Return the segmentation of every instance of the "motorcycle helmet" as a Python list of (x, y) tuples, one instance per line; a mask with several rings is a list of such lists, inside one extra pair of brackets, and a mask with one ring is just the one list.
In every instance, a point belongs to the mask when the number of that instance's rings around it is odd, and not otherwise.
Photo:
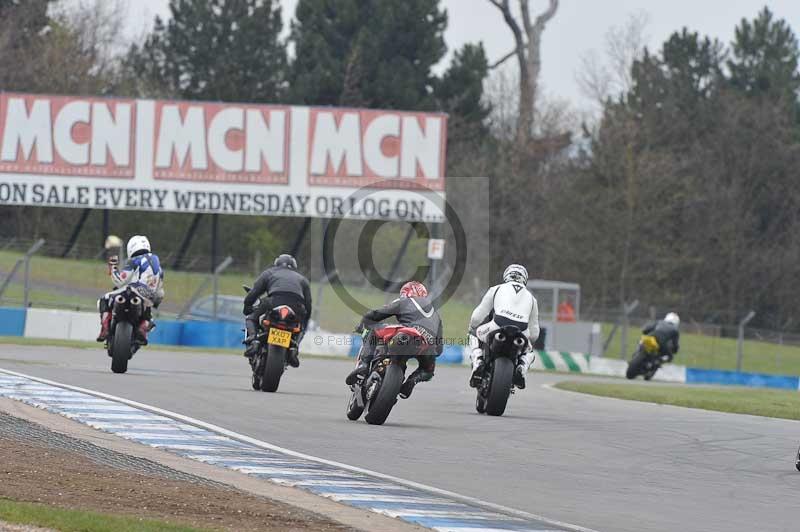
[(679, 315), (673, 312), (670, 312), (665, 316), (663, 321), (667, 323), (669, 323), (673, 325), (677, 328), (680, 324), (680, 320)]
[(147, 253), (151, 253), (151, 246), (147, 237), (142, 235), (135, 235), (130, 238), (127, 243), (127, 256), (130, 258)]
[(517, 282), (527, 286), (528, 278), (528, 273), (525, 267), (521, 265), (517, 264), (510, 264), (505, 270), (503, 274), (503, 283), (513, 282)]
[(416, 281), (409, 281), (402, 286), (400, 290), (400, 298), (425, 297), (428, 295), (428, 291), (426, 287), (421, 283)]
[(297, 270), (297, 262), (295, 258), (291, 255), (287, 254), (281, 254), (276, 258), (274, 262), (274, 266), (286, 267), (293, 270)]

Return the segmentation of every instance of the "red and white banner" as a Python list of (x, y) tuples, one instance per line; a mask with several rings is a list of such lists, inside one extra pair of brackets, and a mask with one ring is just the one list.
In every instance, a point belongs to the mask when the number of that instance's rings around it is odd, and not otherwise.
[(447, 120), (444, 114), (287, 106), (89, 98), (0, 93), (0, 204), (12, 204), (250, 214), (407, 219), (439, 217), (445, 189), (445, 155)]

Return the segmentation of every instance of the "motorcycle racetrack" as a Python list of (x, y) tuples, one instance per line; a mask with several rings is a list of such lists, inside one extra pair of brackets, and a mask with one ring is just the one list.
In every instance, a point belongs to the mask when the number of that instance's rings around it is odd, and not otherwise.
[(135, 355), (125, 376), (110, 373), (110, 360), (102, 349), (1, 345), (0, 368), (120, 397), (178, 413), (290, 450), (423, 484), (502, 506), (599, 531), (795, 531), (800, 510), (800, 474), (793, 468), (800, 429), (799, 422), (662, 406), (594, 397), (550, 389), (543, 385), (574, 377), (539, 373), (528, 374), (528, 388), (512, 396), (504, 417), (494, 418), (475, 413), (473, 390), (467, 387), (468, 368), (441, 365), (432, 382), (418, 385), (409, 401), (399, 401), (383, 427), (348, 421), (344, 413), (349, 391), (342, 381), (353, 365), (350, 360), (303, 358), (300, 369), (287, 371), (276, 394), (251, 391), (248, 363), (240, 356), (145, 349)]

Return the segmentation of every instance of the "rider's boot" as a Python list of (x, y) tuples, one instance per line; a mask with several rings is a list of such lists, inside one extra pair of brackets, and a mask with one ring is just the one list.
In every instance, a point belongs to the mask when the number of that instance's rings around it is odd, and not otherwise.
[(526, 368), (524, 364), (520, 364), (516, 366), (513, 378), (513, 385), (520, 389), (525, 389), (526, 385)]
[(399, 394), (402, 399), (408, 399), (417, 383), (430, 381), (434, 374), (419, 368), (410, 375), (402, 385)]
[(253, 357), (260, 351), (261, 343), (257, 340), (252, 340), (247, 346), (244, 352), (244, 356), (252, 361)]
[(372, 357), (363, 356), (359, 358), (359, 361), (355, 368), (347, 376), (345, 381), (347, 385), (352, 385), (356, 383), (359, 377), (365, 376), (369, 368), (369, 363)]
[(102, 312), (100, 318), (101, 316), (101, 329), (96, 340), (98, 342), (105, 342), (108, 337), (110, 329), (111, 316), (111, 312)]
[(476, 388), (480, 386), (484, 374), (485, 366), (484, 357), (481, 349), (479, 353), (473, 353), (473, 369), (469, 383), (470, 387)]
[(526, 377), (527, 371), (534, 359), (534, 354), (531, 352), (527, 352), (518, 357), (518, 363), (515, 370), (513, 378), (513, 385), (520, 389), (525, 389), (526, 385)]
[(293, 346), (289, 348), (287, 355), (287, 361), (289, 365), (293, 368), (299, 368), (300, 362), (298, 355), (299, 351), (297, 346)]
[(252, 360), (252, 358), (258, 351), (260, 346), (259, 342), (255, 340), (257, 336), (256, 327), (255, 323), (249, 319), (245, 319), (246, 332), (246, 336), (243, 342), (243, 344), (247, 346), (244, 352), (245, 357)]
[(135, 336), (137, 341), (143, 346), (148, 345), (148, 333), (150, 330), (150, 320), (143, 319), (139, 324), (135, 331)]

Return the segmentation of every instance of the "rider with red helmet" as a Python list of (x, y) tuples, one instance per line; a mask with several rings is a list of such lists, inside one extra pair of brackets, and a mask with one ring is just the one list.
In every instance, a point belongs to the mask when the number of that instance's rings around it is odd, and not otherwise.
[(429, 298), (427, 289), (421, 282), (411, 281), (401, 286), (400, 297), (381, 308), (367, 312), (360, 323), (359, 330), (370, 330), (364, 339), (365, 346), (357, 367), (345, 378), (348, 385), (354, 384), (359, 376), (366, 374), (375, 352), (377, 341), (373, 328), (387, 318), (394, 317), (400, 325), (420, 329), (433, 339), (433, 354), (418, 357), (419, 366), (403, 383), (400, 393), (401, 398), (408, 398), (417, 383), (429, 381), (433, 377), (435, 368), (435, 357), (441, 354), (443, 349), (442, 322), (440, 317)]

